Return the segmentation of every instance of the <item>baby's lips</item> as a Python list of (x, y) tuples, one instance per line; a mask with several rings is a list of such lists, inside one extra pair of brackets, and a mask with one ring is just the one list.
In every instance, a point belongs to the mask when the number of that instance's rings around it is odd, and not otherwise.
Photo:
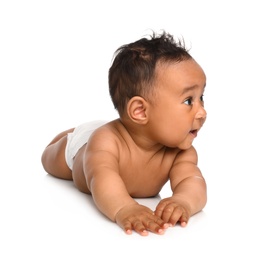
[(198, 130), (191, 130), (190, 133), (195, 137), (197, 137)]

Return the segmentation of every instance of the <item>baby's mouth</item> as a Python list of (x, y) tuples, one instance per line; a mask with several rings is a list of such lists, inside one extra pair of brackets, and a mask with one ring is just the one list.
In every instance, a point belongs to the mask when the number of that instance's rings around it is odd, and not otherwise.
[(199, 132), (195, 129), (196, 130), (191, 130), (190, 133), (195, 137), (197, 137), (197, 132)]

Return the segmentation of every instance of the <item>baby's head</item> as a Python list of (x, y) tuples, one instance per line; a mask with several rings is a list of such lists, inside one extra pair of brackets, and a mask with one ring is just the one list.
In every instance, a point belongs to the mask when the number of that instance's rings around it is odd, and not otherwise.
[(120, 116), (125, 112), (126, 105), (131, 98), (135, 96), (139, 96), (149, 101), (153, 101), (154, 87), (154, 83), (156, 75), (156, 68), (158, 64), (176, 63), (187, 60), (192, 59), (182, 40), (174, 40), (173, 36), (163, 31), (162, 34), (153, 33), (149, 38), (143, 38), (135, 42), (128, 44), (122, 46), (116, 50), (114, 60), (109, 70), (109, 89), (112, 101)]

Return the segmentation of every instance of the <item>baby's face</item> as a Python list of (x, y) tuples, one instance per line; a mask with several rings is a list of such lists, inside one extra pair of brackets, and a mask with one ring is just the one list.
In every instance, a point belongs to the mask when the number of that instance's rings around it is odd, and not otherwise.
[(191, 59), (183, 62), (160, 65), (157, 68), (157, 77), (155, 87), (155, 100), (150, 106), (150, 110), (149, 114), (150, 118), (150, 125), (151, 133), (158, 142), (169, 147), (178, 147), (181, 149), (187, 149), (191, 146), (193, 141), (206, 119), (206, 112), (204, 108), (203, 95), (206, 83), (206, 77), (204, 72), (201, 67), (197, 64), (195, 60)]

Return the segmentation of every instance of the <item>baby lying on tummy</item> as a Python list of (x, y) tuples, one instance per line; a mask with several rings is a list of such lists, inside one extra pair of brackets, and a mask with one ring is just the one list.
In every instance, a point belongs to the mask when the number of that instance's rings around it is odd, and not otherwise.
[[(198, 63), (192, 58), (180, 40), (175, 41), (172, 35), (162, 31), (161, 35), (154, 33), (149, 37), (124, 45), (117, 49), (114, 60), (109, 70), (109, 89), (112, 101), (119, 114), (119, 118), (109, 122), (98, 121), (86, 123), (62, 132), (55, 137), (45, 149), (42, 155), (42, 164), (47, 173), (59, 178), (73, 180), (76, 187), (82, 192), (91, 194), (97, 208), (107, 217), (118, 224), (127, 234), (131, 234), (133, 230), (144, 236), (151, 232), (158, 234), (163, 234), (165, 229), (178, 223), (185, 227), (190, 217), (204, 208), (207, 200), (206, 183), (197, 164), (197, 153), (192, 144), (206, 119), (203, 97), (206, 81), (205, 73)], [(154, 211), (147, 207), (138, 203), (134, 198), (152, 197), (158, 194), (167, 181), (170, 181), (172, 196), (162, 199)]]

